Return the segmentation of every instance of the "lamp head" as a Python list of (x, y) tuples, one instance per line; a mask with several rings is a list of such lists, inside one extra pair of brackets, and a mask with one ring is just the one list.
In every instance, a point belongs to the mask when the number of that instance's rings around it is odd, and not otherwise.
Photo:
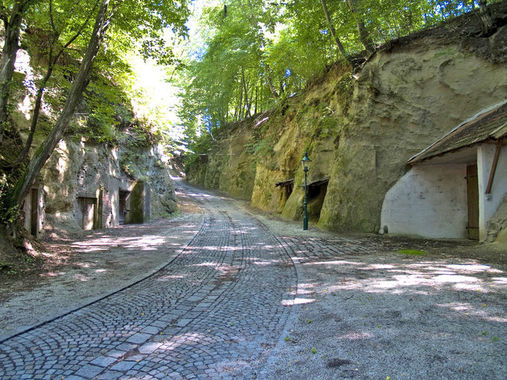
[(308, 156), (307, 151), (305, 151), (305, 154), (302, 160), (301, 159), (302, 166), (304, 171), (308, 171), (309, 167), (309, 164), (311, 161)]

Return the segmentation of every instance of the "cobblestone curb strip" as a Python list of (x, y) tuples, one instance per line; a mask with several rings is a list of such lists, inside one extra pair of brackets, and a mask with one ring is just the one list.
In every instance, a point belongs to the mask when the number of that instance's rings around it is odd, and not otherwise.
[(152, 276), (78, 310), (5, 340), (0, 348), (0, 379), (40, 378), (90, 379), (141, 378), (178, 378), (182, 379), (205, 378), (254, 378), (260, 365), (265, 361), (279, 337), (289, 315), (288, 305), (293, 301), (296, 282), (296, 273), (291, 259), (273, 235), (265, 230), (260, 223), (232, 207), (224, 199), (204, 194), (203, 200), (207, 213), (200, 231), (180, 254), (167, 265)]
[(80, 306), (63, 311), (56, 316), (43, 321), (24, 329), (14, 332), (10, 335), (0, 339), (0, 345), (18, 336), (29, 332), (43, 326), (58, 320), (66, 316), (93, 305), (100, 301), (104, 300), (137, 284), (155, 275), (166, 268), (168, 266), (192, 243), (196, 236), (202, 229), (204, 225), (204, 221), (202, 221), (198, 231), (184, 246), (180, 251), (167, 262), (152, 270), (149, 274), (138, 280), (100, 296)]

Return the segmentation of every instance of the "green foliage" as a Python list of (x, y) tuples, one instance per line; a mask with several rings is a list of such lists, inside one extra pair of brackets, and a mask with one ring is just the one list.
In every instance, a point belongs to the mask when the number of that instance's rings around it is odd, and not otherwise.
[(262, 138), (252, 143), (248, 143), (244, 146), (247, 152), (251, 153), (252, 154), (258, 158), (262, 157), (266, 158), (267, 155), (271, 155), (273, 152), (273, 143), (270, 138)]
[[(154, 144), (161, 140), (152, 124), (141, 121), (126, 122), (132, 112), (127, 94), (130, 65), (127, 57), (138, 51), (146, 58), (150, 57), (165, 63), (172, 62), (172, 45), (163, 38), (167, 29), (171, 29), (174, 36), (184, 36), (186, 32), (185, 22), (189, 13), (187, 0), (133, 0), (111, 1), (108, 8), (106, 2), (91, 0), (70, 1), (66, 0), (42, 0), (29, 2), (30, 6), (18, 13), (22, 18), (23, 29), (21, 46), (30, 53), (30, 64), (34, 72), (34, 78), (25, 80), (23, 84), (29, 94), (41, 101), (41, 107), (33, 109), (42, 111), (41, 117), (52, 129), (47, 131), (37, 127), (38, 118), (34, 116), (28, 142), (36, 135), (45, 142), (39, 146), (46, 146), (51, 150), (64, 133), (71, 133), (77, 140), (83, 137), (100, 142), (115, 143), (119, 140), (118, 131), (132, 124), (127, 138), (140, 145)], [(19, 204), (50, 153), (37, 156), (37, 151), (29, 157), (31, 143), (20, 142), (18, 162), (1, 162), (0, 173), (2, 180), (0, 184), (0, 221), (11, 224), (18, 220), (19, 205), (13, 205), (13, 198)], [(83, 90), (89, 84), (85, 104), (80, 104), (72, 129), (68, 130), (70, 116), (81, 97)], [(105, 40), (91, 38), (95, 20), (106, 22), (99, 26), (108, 32)], [(2, 11), (11, 12), (14, 1), (2, 1)], [(11, 135), (22, 137), (26, 136), (16, 129)], [(105, 10), (101, 19), (96, 17), (99, 9)], [(77, 72), (81, 66), (83, 74), (77, 82)], [(62, 117), (62, 106), (68, 104)], [(5, 147), (0, 145), (0, 152), (5, 152)], [(98, 49), (97, 60), (92, 58)], [(69, 93), (71, 87), (78, 91)], [(85, 56), (86, 51), (94, 54)], [(5, 145), (5, 139), (0, 139)]]
[[(227, 2), (227, 13), (222, 5), (205, 7), (200, 20), (204, 43), (190, 52), (178, 79), (182, 88), (180, 117), (185, 127), (209, 133), (213, 128), (220, 128), (226, 123), (243, 119), (282, 103), (302, 89), (309, 80), (319, 74), (337, 59), (337, 48), (322, 8), (321, 1), (305, 0), (286, 2), (266, 2), (259, 0), (232, 0)], [(442, 0), (395, 0), (389, 1), (367, 0), (349, 0), (345, 1), (326, 1), (331, 21), (348, 55), (364, 55), (365, 41), (369, 40), (375, 46), (467, 12), (479, 6), (476, 1)], [(342, 109), (347, 111), (353, 88), (352, 76), (345, 76), (337, 83)]]
[(142, 120), (136, 119), (124, 130), (117, 134), (117, 143), (122, 145), (124, 148), (120, 157), (120, 168), (128, 175), (139, 180), (146, 180), (142, 173), (135, 169), (136, 164), (141, 158), (141, 152), (155, 145), (161, 141), (161, 135), (152, 133), (152, 126), (148, 123)]
[(188, 147), (188, 151), (184, 157), (184, 161), (185, 167), (189, 168), (196, 164), (201, 157), (206, 157), (211, 148), (212, 142), (211, 136), (208, 134), (202, 134), (199, 136), (194, 138), (194, 140), (189, 143)]
[[(151, 57), (160, 62), (169, 63), (174, 55), (170, 41), (166, 41), (162, 38), (167, 28), (172, 28), (174, 36), (186, 34), (185, 22), (189, 13), (186, 0), (175, 2), (169, 0), (151, 1), (124, 0), (113, 6), (115, 10), (106, 49), (101, 49), (99, 55), (95, 61), (91, 80), (85, 94), (86, 106), (78, 112), (78, 119), (85, 115), (86, 123), (74, 122), (73, 127), (67, 134), (74, 134), (77, 140), (81, 137), (98, 142), (116, 143), (118, 139), (118, 128), (129, 124), (133, 117), (130, 105), (129, 94), (132, 72), (128, 58), (135, 48), (145, 58)], [(54, 123), (67, 98), (68, 92), (77, 72), (79, 64), (89, 40), (99, 2), (95, 0), (83, 0), (75, 2), (64, 0), (46, 0), (35, 2), (25, 15), (26, 31), (23, 35), (22, 45), (30, 54), (32, 63), (37, 79), (29, 86), (39, 87), (44, 93), (45, 114), (40, 117), (51, 117)], [(47, 79), (41, 79), (47, 74)]]
[(344, 114), (346, 114), (352, 101), (352, 97), (354, 88), (354, 83), (351, 72), (343, 76), (337, 83), (336, 88), (338, 95), (339, 102)]

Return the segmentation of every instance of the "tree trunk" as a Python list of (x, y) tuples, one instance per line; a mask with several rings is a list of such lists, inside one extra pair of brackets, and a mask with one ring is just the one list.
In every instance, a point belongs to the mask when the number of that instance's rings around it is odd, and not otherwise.
[[(40, 115), (40, 111), (42, 104), (42, 100), (47, 83), (51, 77), (55, 66), (63, 52), (81, 35), (84, 29), (88, 24), (92, 15), (97, 6), (98, 2), (96, 2), (91, 12), (78, 30), (62, 47), (57, 54), (54, 54), (54, 48), (60, 36), (60, 32), (56, 30), (54, 23), (51, 22), (52, 27), (55, 35), (51, 42), (48, 57), (48, 66), (47, 71), (39, 86), (34, 107), (29, 134), (23, 150), (19, 156), (18, 163), (24, 162), (28, 157), (35, 133)], [(52, 1), (50, 0), (50, 18), (52, 21)]]
[(271, 93), (275, 99), (278, 98), (279, 98), (280, 94), (277, 92), (275, 87), (274, 86), (271, 74), (270, 66), (266, 63), (264, 63), (266, 70), (265, 70), (267, 82)]
[(10, 87), (14, 71), (16, 58), (16, 54), (19, 48), (19, 41), (22, 19), (25, 11), (33, 0), (16, 0), (9, 18), (4, 18), (5, 32), (4, 46), (2, 50), (2, 56), (0, 60), (0, 144), (2, 143), (8, 117), (8, 101), (10, 94)]
[(254, 100), (255, 92), (255, 88), (254, 86), (250, 86), (250, 91), (249, 102), (247, 106), (247, 117), (253, 116), (252, 115), (252, 109)]
[(493, 21), (489, 10), (487, 6), (487, 0), (480, 0), (478, 1), (479, 5), (479, 14), (482, 24), (483, 34), (488, 35), (491, 31), (493, 28)]
[(243, 93), (243, 87), (240, 87), (240, 97), (239, 106), (238, 110), (239, 110), (238, 114), (238, 118), (237, 121), (241, 120), (243, 117), (243, 110), (244, 106), (243, 101), (244, 98)]
[(248, 104), (249, 103), (248, 92), (246, 84), (244, 69), (244, 67), (242, 67), (242, 71), (241, 73), (242, 75), (241, 80), (243, 88), (244, 94), (244, 109), (245, 107), (244, 117), (246, 117)]
[(19, 157), (18, 163), (24, 162), (28, 157), (29, 152), (32, 144), (39, 118), (42, 101), (43, 94), (47, 83), (52, 74), (54, 65), (51, 63), (42, 82), (38, 89), (35, 103), (31, 122), (30, 131), (27, 140), (23, 149)]
[(355, 0), (347, 0), (347, 3), (351, 12), (353, 13), (357, 21), (357, 27), (359, 35), (360, 40), (368, 54), (372, 54), (374, 51), (374, 46), (371, 38), (366, 28), (363, 20), (360, 14), (357, 10)]
[[(329, 26), (330, 31), (335, 42), (341, 55), (350, 62), (350, 59), (341, 42), (332, 23), (328, 10), (326, 0), (321, 0), (321, 2), (325, 16)], [(338, 54), (338, 59), (340, 56), (340, 54)]]
[(248, 92), (248, 88), (247, 83), (245, 76), (244, 68), (242, 68), (242, 84), (244, 89), (245, 95), (245, 99), (244, 104), (246, 109), (245, 110), (244, 118), (251, 116), (250, 113), (252, 100), (250, 96), (249, 98)]
[(101, 5), (97, 14), (93, 32), (76, 78), (73, 83), (65, 104), (55, 126), (40, 148), (29, 163), (23, 175), (17, 182), (11, 197), (12, 203), (19, 206), (50, 156), (63, 135), (73, 116), (76, 108), (82, 98), (82, 94), (88, 83), (90, 71), (106, 32), (110, 21), (107, 16), (107, 12), (110, 0), (101, 0)]
[(255, 103), (254, 114), (257, 114), (258, 110), (258, 86), (256, 83), (255, 88)]

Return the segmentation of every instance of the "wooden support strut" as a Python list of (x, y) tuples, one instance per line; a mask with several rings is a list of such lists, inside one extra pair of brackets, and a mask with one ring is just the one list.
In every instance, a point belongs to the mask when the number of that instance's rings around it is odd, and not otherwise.
[(496, 144), (496, 148), (493, 160), (488, 182), (486, 189), (485, 194), (490, 194), (498, 162), (501, 150), (503, 140), (501, 139), (502, 140), (498, 140)]

